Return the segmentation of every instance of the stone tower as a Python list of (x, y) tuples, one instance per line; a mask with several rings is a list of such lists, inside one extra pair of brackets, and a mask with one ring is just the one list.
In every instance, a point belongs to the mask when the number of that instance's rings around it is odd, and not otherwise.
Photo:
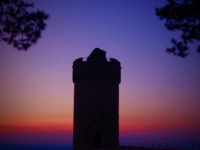
[(81, 150), (85, 147), (106, 147), (110, 145), (119, 145), (119, 87), (121, 72), (120, 62), (112, 57), (109, 61), (106, 58), (106, 52), (96, 47), (85, 61), (81, 58), (76, 59), (73, 63), (73, 71), (74, 93), (74, 115), (73, 138), (73, 150)]

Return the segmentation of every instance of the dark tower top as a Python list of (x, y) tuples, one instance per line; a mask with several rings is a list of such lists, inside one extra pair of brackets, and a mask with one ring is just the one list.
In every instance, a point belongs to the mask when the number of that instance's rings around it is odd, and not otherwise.
[(73, 80), (75, 88), (74, 89), (74, 117), (73, 140), (73, 150), (80, 150), (86, 147), (105, 147), (111, 145), (118, 145), (119, 141), (119, 93), (120, 73), (121, 69), (119, 61), (111, 57), (108, 61), (106, 57), (106, 53), (107, 52), (95, 47), (85, 62), (82, 57), (77, 59), (73, 62)]
[(92, 58), (97, 57), (102, 58), (106, 58), (106, 52), (98, 48), (95, 48), (91, 53), (88, 58), (94, 57)]
[(73, 64), (73, 81), (74, 83), (81, 80), (93, 79), (97, 77), (100, 78), (110, 79), (118, 81), (119, 84), (121, 80), (120, 75), (121, 68), (120, 66), (120, 62), (117, 60), (113, 58), (110, 58), (110, 61), (107, 60), (106, 55), (106, 51), (102, 50), (98, 48), (95, 48), (91, 53), (85, 62), (84, 60), (83, 62), (83, 58), (79, 58), (74, 61)]

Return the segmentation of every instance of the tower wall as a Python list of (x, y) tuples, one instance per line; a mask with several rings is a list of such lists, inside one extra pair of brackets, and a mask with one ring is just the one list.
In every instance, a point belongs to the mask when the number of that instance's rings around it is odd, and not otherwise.
[(73, 63), (73, 71), (74, 93), (74, 116), (73, 139), (73, 150), (79, 150), (83, 147), (101, 147), (109, 145), (118, 145), (119, 141), (119, 94), (120, 72), (121, 68), (120, 66), (120, 62), (115, 59), (111, 58), (110, 61), (106, 60), (105, 51), (98, 49), (94, 49), (85, 62), (82, 58), (76, 59)]

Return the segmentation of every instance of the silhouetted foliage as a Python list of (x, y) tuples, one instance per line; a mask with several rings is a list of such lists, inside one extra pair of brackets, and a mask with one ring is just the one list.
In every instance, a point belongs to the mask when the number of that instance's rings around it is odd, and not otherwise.
[[(173, 47), (169, 48), (166, 49), (166, 51), (173, 54), (181, 57), (185, 57), (189, 54), (187, 52), (188, 48), (188, 44), (193, 42), (195, 40), (200, 41), (200, 0), (168, 0), (168, 4), (167, 4), (163, 7), (155, 9), (156, 13), (160, 20), (166, 19), (165, 26), (166, 28), (171, 31), (181, 31), (182, 33), (181, 37), (182, 41), (177, 41), (176, 39), (172, 38), (171, 42), (173, 45)], [(200, 54), (200, 47), (198, 44), (197, 50)]]
[(36, 44), (37, 40), (41, 37), (41, 31), (45, 29), (46, 25), (45, 20), (49, 18), (49, 15), (45, 13), (42, 11), (38, 10), (34, 12), (29, 12), (28, 9), (33, 8), (35, 4), (31, 3), (27, 3), (22, 0), (0, 0), (0, 41), (2, 40), (12, 45), (19, 50), (27, 50), (31, 45)]

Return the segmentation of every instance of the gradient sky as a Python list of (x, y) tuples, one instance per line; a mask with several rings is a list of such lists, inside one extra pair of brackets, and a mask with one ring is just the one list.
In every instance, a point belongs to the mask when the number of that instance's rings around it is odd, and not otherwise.
[(190, 55), (184, 59), (170, 55), (165, 52), (165, 48), (171, 46), (170, 41), (172, 37), (179, 38), (179, 32), (171, 32), (166, 30), (164, 26), (164, 21), (160, 21), (155, 14), (155, 7), (160, 7), (166, 4), (166, 0), (74, 0), (34, 0), (35, 5), (35, 9), (43, 10), (51, 16), (47, 23), (47, 28), (42, 34), (42, 38), (33, 46), (27, 51), (18, 51), (11, 46), (1, 41), (0, 44), (0, 141), (4, 143), (49, 143), (72, 144), (73, 108), (73, 90), (74, 86), (72, 80), (72, 64), (74, 60), (80, 57), (87, 57), (95, 47), (99, 47), (107, 52), (107, 57), (112, 57), (118, 59), (121, 63), (120, 104), (120, 143), (148, 142), (200, 142), (200, 56), (196, 51), (197, 42), (190, 46)]

